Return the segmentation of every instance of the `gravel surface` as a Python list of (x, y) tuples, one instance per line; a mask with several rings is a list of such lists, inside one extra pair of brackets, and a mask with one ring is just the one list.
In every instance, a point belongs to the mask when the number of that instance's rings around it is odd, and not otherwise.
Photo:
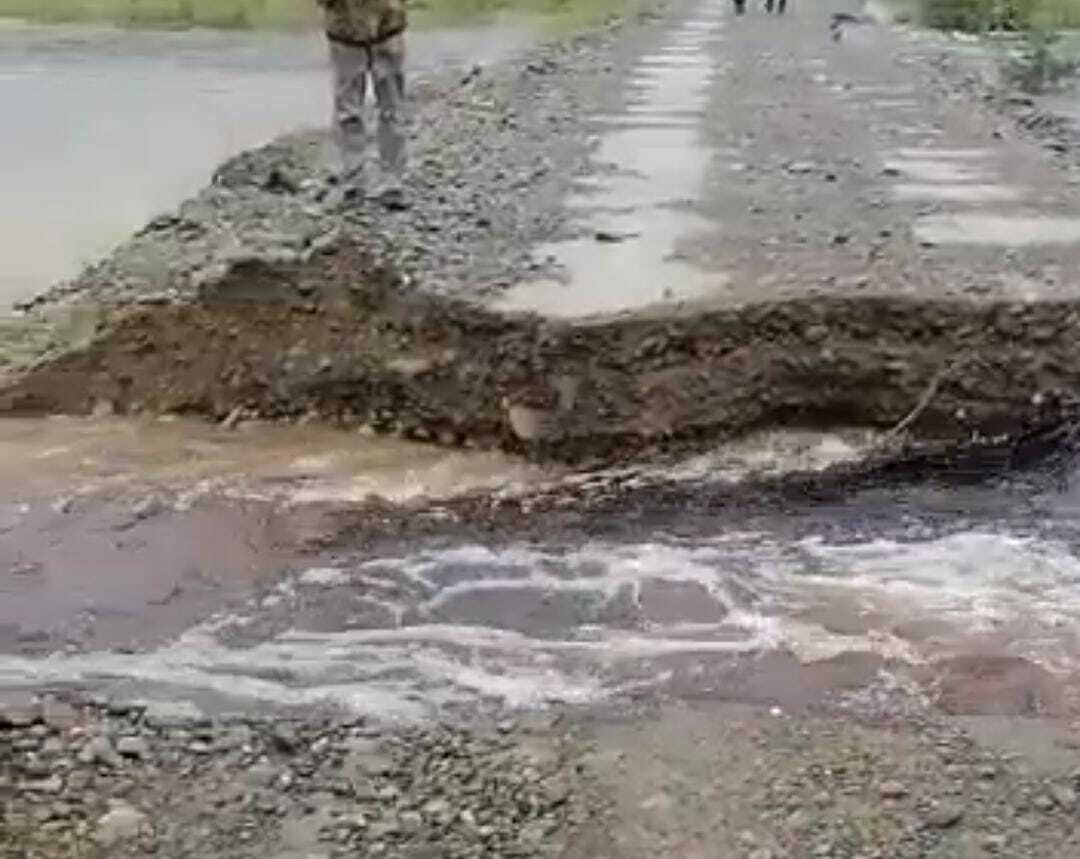
[(474, 730), (448, 726), (401, 730), (332, 716), (288, 720), (235, 715), (210, 718), (184, 702), (122, 700), (87, 702), (76, 698), (10, 702), (0, 709), (0, 854), (9, 857), (273, 857), (279, 859), (358, 856), (413, 857), (659, 857), (715, 854), (752, 859), (899, 859), (1008, 856), (1026, 859), (1066, 859), (1080, 847), (1075, 822), (1080, 786), (1075, 752), (1063, 747), (1052, 767), (1029, 748), (982, 742), (915, 705), (897, 722), (900, 703), (875, 700), (871, 717), (864, 697), (847, 703), (844, 717), (703, 702), (693, 707), (636, 708), (574, 717), (530, 716)]
[(951, 859), (955, 857), (1002, 857), (1060, 859), (1077, 855), (1080, 839), (1075, 822), (1078, 773), (1048, 771), (1034, 764), (1030, 756), (979, 743), (954, 726), (931, 722), (916, 726), (855, 721), (705, 703), (689, 709), (671, 708), (631, 725), (599, 724), (592, 729), (588, 764), (603, 793), (611, 799), (609, 816), (588, 835), (578, 834), (567, 856), (663, 857), (717, 855), (754, 859)]
[(352, 718), (208, 717), (187, 702), (25, 700), (0, 707), (0, 855), (11, 857), (139, 856), (198, 857), (312, 857), (367, 856), (408, 857), (553, 856), (565, 835), (586, 814), (576, 801), (580, 779), (554, 719), (541, 716), (470, 730), (446, 726), (407, 730), (369, 724)]

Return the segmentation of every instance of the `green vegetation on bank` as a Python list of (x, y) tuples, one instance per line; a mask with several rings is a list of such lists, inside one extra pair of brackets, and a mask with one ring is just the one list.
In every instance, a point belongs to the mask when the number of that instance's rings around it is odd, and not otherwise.
[[(45, 23), (102, 22), (133, 27), (166, 27), (170, 28), (207, 27), (245, 29), (287, 29), (311, 26), (319, 20), (314, 0), (0, 0), (0, 17), (12, 17)], [(504, 13), (524, 14), (568, 25), (592, 23), (617, 12), (637, 11), (647, 0), (409, 0), (417, 26), (474, 21)]]
[(1080, 69), (1080, 53), (1077, 40), (1080, 29), (1080, 0), (892, 0), (890, 4), (894, 12), (902, 12), (926, 26), (942, 30), (982, 34), (991, 37), (984, 43), (999, 52), (999, 66), (1004, 80), (1025, 91), (1036, 94), (1071, 85)]
[(38, 22), (52, 23), (71, 22), (105, 22), (124, 26), (177, 27), (203, 26), (225, 28), (288, 28), (304, 26), (316, 20), (314, 5), (303, 0), (0, 0), (0, 16), (16, 17)]
[(654, 4), (656, 0), (408, 0), (411, 9), (415, 10), (414, 19), (422, 25), (443, 25), (488, 19), (500, 15), (513, 14), (527, 16), (558, 29), (572, 29), (600, 22), (613, 15), (633, 15)]
[(996, 30), (1055, 30), (1073, 28), (1080, 28), (1080, 0), (920, 0), (920, 11), (922, 20), (926, 25), (941, 29), (981, 32)]

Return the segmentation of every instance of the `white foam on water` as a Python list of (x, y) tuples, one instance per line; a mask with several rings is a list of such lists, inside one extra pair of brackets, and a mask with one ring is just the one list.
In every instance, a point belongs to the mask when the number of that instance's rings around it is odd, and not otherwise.
[[(474, 702), (478, 697), (494, 697), (513, 707), (536, 706), (554, 702), (581, 703), (599, 696), (598, 682), (584, 674), (575, 679), (569, 671), (551, 670), (535, 659), (454, 659), (440, 648), (419, 646), (420, 636), (396, 645), (373, 635), (288, 634), (244, 650), (224, 647), (205, 628), (196, 628), (165, 648), (142, 654), (94, 653), (34, 660), (17, 657), (0, 657), (0, 687), (121, 681), (179, 688), (283, 707), (333, 705), (381, 719), (411, 721), (431, 716), (445, 705)], [(499, 653), (508, 654), (505, 641)]]
[(802, 548), (824, 566), (816, 581), (844, 587), (887, 592), (918, 605), (920, 610), (988, 629), (999, 622), (1027, 619), (1053, 626), (1080, 622), (1080, 560), (1063, 545), (1034, 538), (971, 531), (927, 542), (903, 543), (886, 540), (851, 546), (830, 546), (813, 538), (802, 542)]
[(931, 639), (915, 643), (928, 655), (982, 651), (987, 647), (1027, 658), (1049, 669), (1072, 673), (1080, 669), (1080, 561), (1066, 545), (1028, 536), (972, 532), (924, 542), (900, 543), (886, 540), (851, 546), (830, 546), (814, 539), (805, 541), (802, 547), (819, 569), (804, 582), (826, 596), (845, 592), (855, 598), (863, 613), (886, 618), (893, 629), (935, 625)]
[[(625, 630), (585, 624), (544, 638), (501, 627), (437, 621), (379, 629), (347, 629), (331, 632), (290, 629), (247, 647), (225, 645), (229, 632), (254, 630), (267, 611), (282, 612), (301, 599), (310, 600), (322, 593), (330, 606), (346, 597), (339, 590), (394, 573), (426, 585), (435, 595), (420, 607), (431, 612), (452, 597), (468, 597), (490, 587), (527, 586), (545, 593), (594, 591), (604, 596), (617, 594), (624, 586), (659, 580), (701, 583), (716, 600), (735, 603), (716, 570), (716, 547), (677, 547), (651, 543), (631, 548), (600, 544), (565, 553), (514, 547), (496, 552), (481, 546), (463, 546), (449, 551), (373, 561), (349, 571), (317, 568), (301, 572), (274, 590), (274, 603), (254, 599), (248, 610), (194, 628), (169, 645), (150, 652), (59, 655), (40, 660), (0, 656), (0, 686), (121, 681), (170, 686), (284, 706), (337, 705), (385, 719), (413, 719), (431, 715), (444, 706), (494, 698), (510, 706), (539, 706), (551, 702), (584, 703), (617, 692), (619, 681), (605, 675), (614, 665), (675, 654), (727, 654), (776, 647), (782, 642), (774, 623), (754, 612), (733, 611), (720, 623)], [(437, 590), (436, 575), (439, 569), (476, 565), (476, 580)], [(526, 582), (498, 573), (523, 566), (529, 570)], [(565, 579), (548, 574), (544, 569), (559, 563), (567, 572)]]
[[(246, 609), (196, 627), (168, 645), (147, 653), (90, 653), (34, 659), (0, 656), (0, 686), (109, 682), (164, 685), (275, 705), (306, 706), (328, 703), (382, 719), (413, 720), (433, 716), (448, 706), (494, 701), (517, 707), (589, 703), (659, 680), (665, 658), (702, 665), (747, 653), (786, 650), (807, 663), (854, 651), (915, 663), (968, 647), (975, 636), (997, 635), (1006, 651), (1033, 659), (1052, 669), (1076, 668), (1080, 645), (1080, 560), (1064, 545), (1025, 536), (974, 532), (911, 543), (883, 540), (837, 546), (817, 537), (785, 542), (765, 533), (733, 532), (706, 540), (655, 539), (633, 544), (602, 542), (567, 547), (466, 545), (373, 560), (350, 567), (314, 568), (296, 573), (272, 591), (273, 603), (255, 597)], [(302, 629), (295, 610), (325, 609), (328, 617), (352, 599), (394, 607), (394, 619), (377, 628)], [(519, 624), (523, 609), (585, 605), (596, 611), (571, 611), (540, 624)], [(929, 622), (937, 629), (932, 640), (906, 630)]]
[(877, 433), (853, 428), (826, 433), (797, 430), (779, 430), (756, 433), (686, 459), (665, 468), (646, 472), (651, 476), (675, 481), (705, 479), (722, 480), (734, 483), (745, 480), (750, 476), (766, 476), (805, 471), (820, 471), (837, 464), (855, 461), (867, 455), (877, 442)]
[(298, 578), (299, 584), (327, 587), (337, 586), (348, 583), (351, 579), (348, 571), (335, 568), (311, 568), (303, 572)]

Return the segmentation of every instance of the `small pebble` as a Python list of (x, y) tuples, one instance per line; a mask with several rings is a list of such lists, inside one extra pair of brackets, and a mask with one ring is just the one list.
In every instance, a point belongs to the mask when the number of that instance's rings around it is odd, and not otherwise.
[(926, 818), (927, 825), (933, 828), (940, 829), (950, 828), (958, 824), (963, 819), (964, 811), (962, 807), (950, 802), (939, 802)]
[(880, 796), (885, 799), (899, 799), (908, 796), (908, 789), (903, 783), (893, 780), (882, 782), (878, 790)]

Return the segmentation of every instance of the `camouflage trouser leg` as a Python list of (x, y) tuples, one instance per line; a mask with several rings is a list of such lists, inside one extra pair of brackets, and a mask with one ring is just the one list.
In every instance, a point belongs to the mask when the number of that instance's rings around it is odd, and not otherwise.
[(392, 182), (399, 183), (405, 170), (406, 156), (406, 142), (404, 124), (405, 79), (404, 72), (404, 41), (402, 36), (397, 36), (374, 46), (371, 50), (371, 72), (379, 115), (378, 140), (381, 166), (384, 173)]
[(364, 112), (369, 64), (369, 49), (330, 41), (330, 47), (333, 75), (334, 98), (333, 107), (333, 134), (341, 159), (341, 182), (348, 187), (359, 187), (362, 182), (366, 144), (364, 121)]
[(369, 75), (372, 81), (378, 112), (377, 138), (382, 170), (390, 177), (398, 181), (405, 169), (405, 135), (403, 125), (404, 87), (404, 37), (397, 36), (369, 48), (349, 45), (331, 41), (331, 55), (334, 78), (334, 136), (341, 156), (343, 184), (358, 186), (362, 179), (366, 146), (364, 111)]

